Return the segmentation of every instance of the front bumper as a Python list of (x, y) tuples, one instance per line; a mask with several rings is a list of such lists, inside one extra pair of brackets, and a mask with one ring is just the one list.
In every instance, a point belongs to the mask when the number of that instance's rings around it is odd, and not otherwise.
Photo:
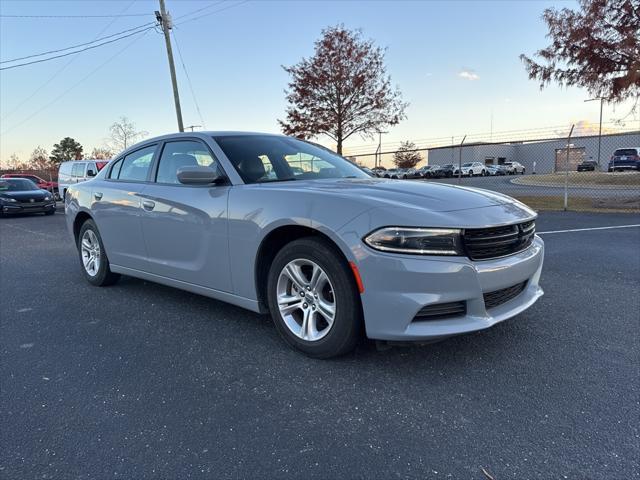
[[(365, 288), (362, 299), (367, 336), (373, 339), (397, 341), (428, 341), (485, 329), (522, 312), (532, 305), (544, 293), (539, 285), (544, 253), (544, 242), (536, 236), (531, 246), (524, 251), (502, 258), (475, 262), (463, 257), (423, 257), (408, 255), (388, 254), (367, 249), (369, 253), (357, 263)], [(418, 320), (415, 315), (426, 305), (462, 301), (466, 303), (466, 314), (442, 319)], [(484, 294), (516, 285), (526, 282), (522, 293), (500, 305), (489, 309), (485, 307)]]
[(0, 211), (4, 214), (16, 214), (39, 213), (43, 213), (56, 210), (56, 205), (55, 201), (50, 201), (52, 202), (48, 202), (36, 205), (32, 205), (4, 203), (0, 206)]

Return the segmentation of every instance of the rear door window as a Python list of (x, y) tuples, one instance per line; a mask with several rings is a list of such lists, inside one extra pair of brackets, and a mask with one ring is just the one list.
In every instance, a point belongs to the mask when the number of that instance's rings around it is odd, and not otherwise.
[[(126, 156), (119, 162), (119, 166), (117, 179), (125, 181), (146, 181), (154, 154), (156, 149), (156, 145), (152, 145), (141, 149), (131, 153)], [(113, 176), (113, 169), (111, 178), (117, 178)]]
[(614, 152), (614, 156), (634, 156), (638, 153), (636, 149), (619, 149)]

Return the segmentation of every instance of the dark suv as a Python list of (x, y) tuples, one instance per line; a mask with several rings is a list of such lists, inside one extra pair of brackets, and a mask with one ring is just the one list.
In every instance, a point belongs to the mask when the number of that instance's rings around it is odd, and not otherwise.
[(635, 148), (624, 148), (615, 150), (610, 160), (608, 167), (608, 172), (627, 170), (636, 170), (640, 171), (640, 146)]

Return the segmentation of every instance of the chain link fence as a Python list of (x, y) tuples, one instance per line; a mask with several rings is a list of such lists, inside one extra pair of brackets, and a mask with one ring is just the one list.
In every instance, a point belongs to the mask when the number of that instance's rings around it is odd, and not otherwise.
[(614, 134), (530, 139), (518, 141), (462, 143), (416, 149), (422, 160), (416, 165), (416, 169), (396, 171), (393, 161), (395, 151), (347, 156), (360, 165), (376, 170), (376, 175), (391, 178), (412, 179), (416, 181), (435, 181), (483, 188), (512, 196), (539, 210), (576, 210), (640, 212), (640, 130)]

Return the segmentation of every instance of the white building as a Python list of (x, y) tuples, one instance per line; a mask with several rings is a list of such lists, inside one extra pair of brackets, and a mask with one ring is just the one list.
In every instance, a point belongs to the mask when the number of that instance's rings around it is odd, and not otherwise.
[[(428, 164), (433, 165), (458, 164), (461, 158), (461, 163), (478, 161), (487, 164), (500, 164), (511, 161), (516, 161), (525, 166), (527, 172), (533, 172), (535, 163), (535, 173), (551, 173), (556, 171), (575, 170), (577, 164), (584, 160), (598, 161), (598, 135), (576, 137), (571, 139), (571, 146), (569, 150), (569, 158), (567, 164), (567, 148), (566, 139), (539, 140), (522, 142), (499, 143), (481, 143), (464, 145), (460, 157), (460, 145), (432, 148), (428, 150)], [(614, 150), (622, 148), (640, 147), (640, 131), (603, 135), (601, 141), (600, 168), (606, 170), (610, 158)]]

